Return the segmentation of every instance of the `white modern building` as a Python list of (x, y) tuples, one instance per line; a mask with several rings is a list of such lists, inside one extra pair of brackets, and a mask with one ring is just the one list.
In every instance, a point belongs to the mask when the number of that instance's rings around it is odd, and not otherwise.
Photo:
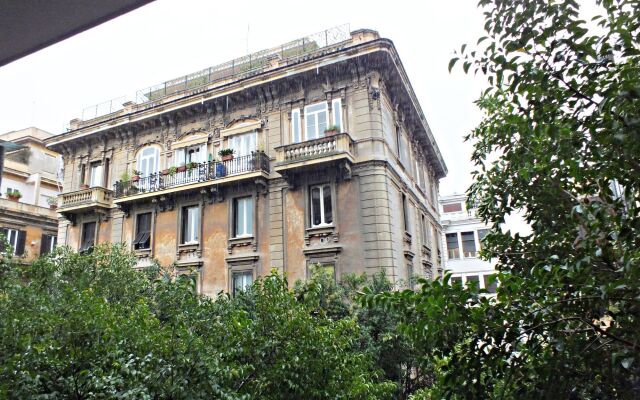
[(482, 246), (482, 240), (489, 231), (489, 227), (476, 217), (475, 209), (467, 209), (466, 194), (455, 194), (447, 196), (440, 196), (439, 200), (440, 206), (441, 221), (443, 228), (442, 244), (445, 250), (443, 256), (444, 268), (452, 273), (452, 283), (457, 281), (466, 284), (472, 282), (477, 282), (480, 288), (484, 288), (495, 293), (495, 285), (490, 281), (490, 277), (495, 273), (494, 262), (481, 260), (478, 256)]

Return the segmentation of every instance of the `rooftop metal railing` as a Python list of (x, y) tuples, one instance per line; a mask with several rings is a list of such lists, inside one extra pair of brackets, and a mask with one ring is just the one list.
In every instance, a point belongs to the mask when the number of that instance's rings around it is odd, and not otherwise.
[[(349, 24), (344, 24), (268, 49), (260, 51), (174, 79), (136, 91), (135, 102), (141, 104), (158, 100), (164, 97), (201, 87), (215, 82), (238, 78), (258, 73), (268, 68), (272, 60), (276, 59), (284, 61), (310, 54), (351, 39)], [(124, 96), (83, 109), (82, 121), (90, 120), (123, 110), (122, 104), (127, 100)]]

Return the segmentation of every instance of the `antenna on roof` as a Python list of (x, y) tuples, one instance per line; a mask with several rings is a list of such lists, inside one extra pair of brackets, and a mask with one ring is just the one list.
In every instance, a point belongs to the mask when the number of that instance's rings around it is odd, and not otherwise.
[(246, 45), (246, 53), (248, 56), (249, 52), (249, 29), (250, 27), (248, 22), (247, 24), (247, 28)]

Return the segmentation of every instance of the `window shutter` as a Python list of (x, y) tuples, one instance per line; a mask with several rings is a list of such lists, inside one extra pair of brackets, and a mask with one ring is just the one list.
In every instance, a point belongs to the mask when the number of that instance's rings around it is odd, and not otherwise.
[(16, 248), (15, 251), (15, 255), (24, 255), (26, 236), (26, 232), (24, 231), (18, 231), (18, 235)]

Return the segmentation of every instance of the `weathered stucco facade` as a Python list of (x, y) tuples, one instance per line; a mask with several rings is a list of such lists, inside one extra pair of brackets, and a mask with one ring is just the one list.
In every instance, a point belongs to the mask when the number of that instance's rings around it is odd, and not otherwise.
[[(241, 59), (224, 65), (239, 71), (211, 78), (222, 69), (210, 70), (199, 86), (176, 89), (178, 79), (145, 92), (145, 102), (126, 103), (121, 111), (85, 121), (73, 120), (71, 130), (48, 141), (49, 146), (63, 153), (65, 161), (64, 193), (61, 197), (59, 241), (75, 248), (87, 248), (85, 241), (125, 243), (138, 253), (141, 267), (154, 259), (197, 274), (200, 292), (211, 295), (231, 290), (241, 275), (251, 281), (275, 268), (287, 274), (291, 282), (308, 277), (311, 265), (322, 264), (337, 274), (385, 271), (397, 283), (407, 282), (410, 276), (433, 276), (441, 271), (439, 241), (441, 231), (437, 202), (438, 180), (446, 174), (446, 168), (392, 42), (368, 30), (360, 30), (334, 43), (301, 43), (302, 51), (292, 56), (290, 43), (286, 50), (263, 55), (258, 67), (246, 67)], [(223, 162), (217, 152), (227, 148), (235, 149), (235, 159)], [(323, 131), (337, 124), (337, 134)], [(81, 189), (90, 182), (94, 187)]]

